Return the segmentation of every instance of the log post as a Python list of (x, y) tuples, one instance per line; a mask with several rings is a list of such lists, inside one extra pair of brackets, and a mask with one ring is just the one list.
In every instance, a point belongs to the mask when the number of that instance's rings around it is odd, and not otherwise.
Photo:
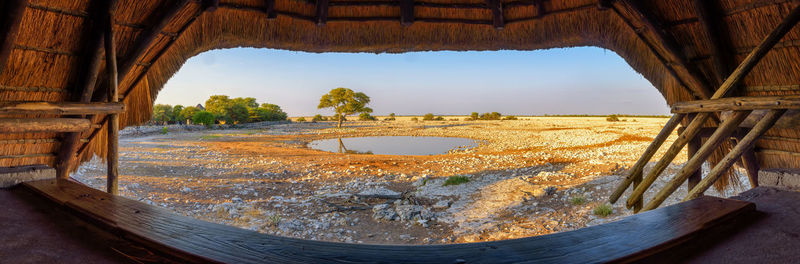
[(774, 125), (777, 120), (787, 111), (784, 109), (775, 109), (777, 110), (772, 110), (755, 125), (742, 139), (709, 173), (695, 188), (691, 189), (688, 195), (682, 201), (687, 201), (699, 197), (720, 177), (724, 174), (736, 160), (738, 160), (743, 153), (752, 148), (755, 141), (759, 138), (770, 128)]
[(0, 15), (0, 74), (2, 74), (9, 58), (16, 39), (24, 12), (28, 2), (27, 0), (7, 0), (0, 4), (0, 9), (4, 13)]
[[(688, 142), (687, 149), (688, 158), (690, 159), (696, 155), (702, 144), (702, 136), (697, 136)], [(688, 189), (690, 190), (699, 183), (702, 178), (702, 172), (701, 168), (699, 168), (689, 176), (688, 181)]]
[(401, 24), (404, 26), (410, 26), (414, 21), (414, 5), (413, 0), (400, 0), (401, 16)]
[(0, 133), (21, 133), (44, 132), (73, 132), (78, 133), (90, 129), (91, 125), (91, 121), (83, 118), (5, 118), (0, 120)]
[[(107, 192), (113, 195), (118, 195), (118, 159), (119, 155), (118, 151), (119, 137), (119, 114), (110, 114), (107, 126), (107, 142), (108, 146), (107, 153)], [(118, 81), (117, 62), (115, 38), (114, 39), (113, 19), (112, 14), (109, 14), (104, 35), (106, 66), (106, 70), (108, 85), (108, 98), (110, 103), (118, 103)]]
[(680, 134), (678, 138), (670, 147), (662, 157), (648, 173), (643, 179), (642, 183), (636, 187), (626, 202), (627, 208), (632, 208), (635, 204), (641, 200), (644, 193), (652, 184), (681, 151), (685, 145), (699, 133), (706, 121), (711, 115), (711, 113), (699, 113), (689, 124), (684, 131)]
[(634, 182), (634, 190), (641, 181), (644, 167), (661, 146), (672, 133), (686, 114), (674, 114), (667, 122), (659, 133), (647, 148), (644, 153), (630, 170), (628, 175), (612, 194), (609, 200), (611, 204), (615, 203), (631, 183)]
[[(98, 75), (100, 62), (102, 55), (101, 51), (103, 38), (104, 27), (103, 23), (108, 19), (106, 17), (116, 4), (117, 0), (99, 0), (92, 3), (96, 3), (95, 10), (90, 18), (88, 25), (84, 56), (86, 56), (79, 65), (86, 65), (81, 74), (78, 89), (74, 91), (73, 95), (78, 102), (89, 102), (93, 94)], [(63, 139), (56, 163), (56, 176), (60, 179), (65, 179), (69, 177), (69, 172), (72, 168), (74, 158), (78, 145), (80, 137), (80, 133), (69, 133)]]
[(706, 160), (724, 140), (728, 140), (732, 132), (737, 129), (739, 124), (749, 115), (751, 111), (736, 111), (733, 116), (723, 122), (711, 136), (700, 148), (694, 156), (690, 158), (679, 172), (675, 175), (673, 179), (664, 186), (642, 210), (650, 210), (656, 208), (678, 188), (684, 183), (689, 176), (695, 173)]
[[(750, 148), (744, 151), (742, 155), (742, 164), (746, 170), (751, 187), (752, 188), (758, 187), (758, 181), (760, 166), (754, 152), (754, 147), (750, 147)], [(740, 142), (743, 140), (743, 137), (739, 137), (737, 141)]]

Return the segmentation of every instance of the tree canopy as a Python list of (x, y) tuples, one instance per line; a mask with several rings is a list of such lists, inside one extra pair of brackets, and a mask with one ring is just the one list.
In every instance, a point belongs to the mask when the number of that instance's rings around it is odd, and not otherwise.
[(153, 121), (161, 123), (183, 123), (189, 120), (198, 123), (194, 117), (201, 112), (207, 112), (203, 116), (201, 123), (206, 124), (209, 114), (211, 117), (211, 124), (216, 122), (222, 124), (234, 124), (265, 121), (277, 121), (286, 120), (288, 116), (278, 105), (266, 103), (259, 105), (255, 98), (249, 97), (243, 97), (231, 98), (226, 95), (212, 95), (205, 103), (205, 110), (203, 111), (193, 106), (184, 107), (180, 105), (173, 106), (161, 104), (154, 106), (154, 110)]
[(353, 90), (346, 88), (340, 87), (331, 90), (326, 94), (321, 97), (318, 107), (319, 109), (330, 108), (337, 114), (338, 123), (337, 127), (341, 127), (342, 122), (346, 117), (347, 115), (351, 115), (357, 113), (371, 113), (372, 109), (366, 106), (370, 102), (370, 98), (362, 92), (354, 92)]

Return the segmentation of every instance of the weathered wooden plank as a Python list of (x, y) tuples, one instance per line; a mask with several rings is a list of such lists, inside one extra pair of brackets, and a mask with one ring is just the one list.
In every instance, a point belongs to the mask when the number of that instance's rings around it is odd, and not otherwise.
[(0, 7), (3, 11), (0, 15), (0, 75), (2, 73), (13, 48), (20, 26), (20, 25), (28, 0), (7, 0), (0, 3)]
[(653, 197), (651, 201), (644, 206), (643, 210), (651, 210), (656, 208), (678, 188), (681, 186), (686, 179), (700, 169), (700, 167), (719, 146), (725, 140), (729, 140), (730, 135), (747, 116), (751, 111), (738, 111), (730, 118), (724, 121), (711, 136), (684, 165), (680, 171)]
[(695, 186), (683, 200), (684, 201), (696, 198), (703, 194), (716, 180), (724, 174), (736, 160), (740, 159), (741, 155), (753, 147), (754, 142), (774, 125), (777, 120), (784, 114), (786, 110), (780, 109), (772, 110), (753, 127), (747, 135), (739, 141), (737, 145), (721, 160), (697, 186)]
[(149, 248), (162, 253), (181, 257), (189, 262), (260, 263), (516, 263), (520, 262), (549, 263), (623, 262), (632, 261), (667, 250), (711, 228), (716, 224), (754, 210), (753, 203), (717, 198), (707, 197), (635, 215), (619, 221), (568, 232), (518, 239), (477, 243), (442, 245), (372, 245), (325, 242), (274, 236), (228, 226), (210, 223), (174, 214), (164, 209), (122, 197), (110, 195), (67, 180), (50, 180), (23, 183), (24, 187), (39, 193), (81, 215), (89, 218), (124, 237), (144, 244)]
[(91, 122), (87, 119), (77, 118), (27, 118), (25, 119), (0, 119), (0, 133), (18, 133), (41, 132), (80, 132), (88, 130), (91, 126)]
[(631, 169), (628, 175), (612, 194), (609, 199), (610, 203), (615, 203), (633, 181), (641, 182), (644, 167), (661, 146), (672, 133), (686, 114), (676, 114), (671, 117), (653, 140), (639, 159)]
[(74, 115), (97, 114), (121, 113), (125, 111), (125, 104), (117, 102), (111, 103), (88, 103), (66, 102), (0, 102), (0, 114), (38, 114), (61, 115)]
[(731, 111), (756, 110), (765, 109), (800, 109), (800, 96), (771, 96), (767, 97), (735, 97), (706, 100), (701, 100), (681, 102), (674, 103), (671, 110), (674, 113), (710, 112)]

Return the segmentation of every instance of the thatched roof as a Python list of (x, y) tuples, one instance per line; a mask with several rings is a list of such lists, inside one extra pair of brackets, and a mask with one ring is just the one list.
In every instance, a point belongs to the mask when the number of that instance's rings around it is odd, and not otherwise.
[[(117, 52), (121, 64), (129, 63), (131, 70), (120, 79), (120, 98), (128, 107), (121, 120), (123, 126), (139, 124), (150, 118), (153, 101), (164, 84), (188, 58), (211, 49), (242, 47), (259, 47), (318, 52), (397, 52), (443, 50), (527, 50), (581, 46), (599, 46), (616, 52), (656, 87), (670, 103), (704, 98), (720, 84), (720, 76), (726, 76), (781, 20), (797, 4), (789, 0), (684, 0), (651, 1), (553, 0), (328, 0), (307, 1), (299, 0), (221, 0), (215, 9), (213, 0), (119, 0), (114, 10)], [(104, 0), (28, 0), (18, 33), (7, 61), (0, 60), (0, 101), (75, 101), (87, 74), (87, 61), (94, 52), (86, 49), (95, 31), (92, 22)], [(739, 96), (791, 95), (800, 93), (800, 29), (794, 29), (760, 63), (735, 91)], [(39, 164), (54, 165), (62, 136), (54, 133), (0, 134), (0, 167)], [(762, 167), (800, 168), (800, 132), (791, 128), (774, 128), (758, 144)], [(96, 153), (104, 157), (105, 116), (95, 116), (96, 127), (81, 136), (79, 159), (86, 160)], [(100, 77), (95, 84), (94, 100), (103, 100), (106, 82)], [(148, 32), (158, 33), (148, 42)]]

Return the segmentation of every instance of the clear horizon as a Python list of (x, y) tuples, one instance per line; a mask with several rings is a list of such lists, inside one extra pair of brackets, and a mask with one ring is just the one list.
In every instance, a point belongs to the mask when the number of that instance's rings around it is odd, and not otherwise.
[(472, 112), (499, 112), (505, 115), (560, 115), (573, 114), (604, 115), (608, 114), (661, 115), (669, 114), (669, 108), (661, 94), (646, 80), (614, 52), (594, 47), (580, 47), (531, 51), (476, 51), (460, 52), (446, 51), (393, 54), (353, 53), (311, 53), (269, 49), (239, 48), (208, 51), (189, 59), (183, 66), (165, 85), (156, 99), (156, 104), (185, 105), (203, 104), (209, 96), (221, 94), (237, 97), (255, 97), (259, 103), (271, 103), (279, 105), (290, 116), (332, 115), (330, 110), (316, 108), (321, 95), (336, 87), (344, 87), (365, 93), (372, 98), (370, 105), (375, 111), (373, 115), (421, 115), (429, 112), (438, 115), (467, 115)]

